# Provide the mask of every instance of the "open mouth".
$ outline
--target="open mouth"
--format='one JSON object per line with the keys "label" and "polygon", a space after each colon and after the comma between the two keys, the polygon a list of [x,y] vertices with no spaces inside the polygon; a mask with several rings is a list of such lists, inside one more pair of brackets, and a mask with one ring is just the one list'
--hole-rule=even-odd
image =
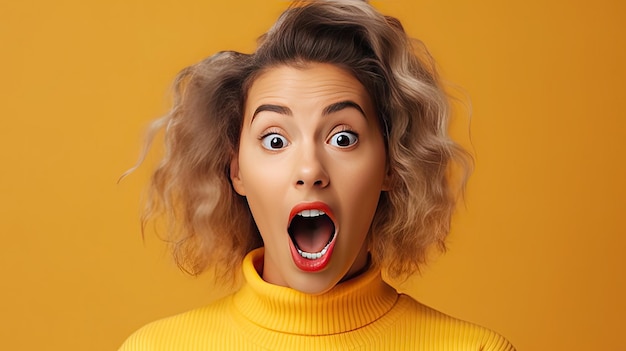
{"label": "open mouth", "polygon": [[299,212],[292,218],[288,230],[289,235],[299,255],[303,258],[311,260],[317,260],[327,254],[335,236],[335,226],[331,218],[324,212],[318,209],[307,209]]}

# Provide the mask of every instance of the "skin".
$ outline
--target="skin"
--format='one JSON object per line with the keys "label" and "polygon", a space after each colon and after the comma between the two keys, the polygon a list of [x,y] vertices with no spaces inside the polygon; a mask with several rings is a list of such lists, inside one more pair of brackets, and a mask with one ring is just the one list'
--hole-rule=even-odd
{"label": "skin", "polygon": [[[264,242],[265,252],[262,278],[272,284],[289,287],[310,294],[323,294],[341,281],[350,278],[367,266],[367,247],[366,240],[381,192],[386,188],[386,157],[384,143],[371,99],[359,81],[346,70],[329,64],[309,63],[303,68],[284,65],[268,69],[253,82],[247,96],[238,155],[231,161],[231,179],[236,192],[246,197],[256,223]],[[327,265],[315,273],[303,271],[295,265],[289,249],[290,238],[288,232],[290,211],[297,205],[318,201],[328,204],[334,215],[337,236],[334,250]],[[334,111],[328,111],[328,107],[341,102],[349,103],[337,105]]]}

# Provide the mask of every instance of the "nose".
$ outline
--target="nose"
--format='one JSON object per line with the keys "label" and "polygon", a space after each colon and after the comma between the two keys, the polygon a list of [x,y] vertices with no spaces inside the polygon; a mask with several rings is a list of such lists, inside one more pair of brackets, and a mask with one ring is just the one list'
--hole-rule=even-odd
{"label": "nose", "polygon": [[315,148],[310,148],[312,149],[302,150],[297,157],[295,184],[296,187],[309,187],[324,188],[328,186],[330,179],[328,174],[324,166],[324,163],[318,152]]}

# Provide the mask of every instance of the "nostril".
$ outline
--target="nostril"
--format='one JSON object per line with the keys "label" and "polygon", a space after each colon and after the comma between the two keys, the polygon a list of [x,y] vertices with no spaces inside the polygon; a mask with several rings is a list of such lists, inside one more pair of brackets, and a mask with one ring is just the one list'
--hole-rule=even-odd
{"label": "nostril", "polygon": [[[313,182],[313,186],[322,186],[324,185],[324,181],[322,180],[317,180]],[[296,184],[299,185],[304,185],[305,183],[305,181],[303,180],[298,180]]]}

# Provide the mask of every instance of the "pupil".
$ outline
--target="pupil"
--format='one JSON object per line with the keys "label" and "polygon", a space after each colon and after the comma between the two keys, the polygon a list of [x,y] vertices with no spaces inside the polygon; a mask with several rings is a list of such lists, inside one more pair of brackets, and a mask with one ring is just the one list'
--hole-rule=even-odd
{"label": "pupil", "polygon": [[277,137],[273,137],[270,143],[272,148],[281,148],[283,145],[283,143],[281,139]]}
{"label": "pupil", "polygon": [[344,135],[339,135],[337,138],[337,144],[340,146],[349,146],[349,144],[350,142],[348,137]]}

